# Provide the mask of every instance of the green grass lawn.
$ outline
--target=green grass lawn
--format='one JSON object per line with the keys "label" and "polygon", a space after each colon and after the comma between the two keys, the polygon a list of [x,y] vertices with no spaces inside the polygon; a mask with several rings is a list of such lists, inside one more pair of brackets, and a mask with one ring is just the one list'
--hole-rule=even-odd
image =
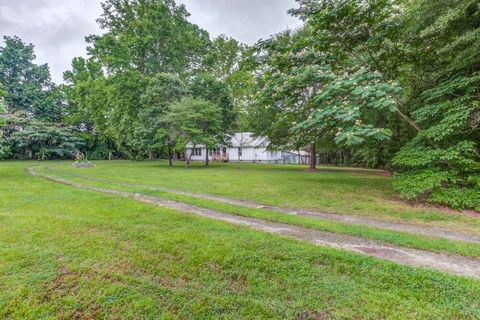
{"label": "green grass lawn", "polygon": [[[343,251],[320,247],[281,237],[148,205],[131,200],[72,188],[28,175],[24,169],[39,163],[0,162],[0,318],[29,319],[63,318],[219,319],[261,318],[298,319],[354,318],[363,319],[480,319],[480,281],[407,267]],[[76,171],[69,168],[69,163],[47,163],[53,166],[60,166],[63,171],[151,185],[159,185],[198,192],[219,194],[269,203],[379,216],[451,224],[457,226],[467,225],[473,218],[452,216],[433,210],[416,209],[397,203],[387,201],[389,177],[348,174],[306,174],[296,167],[253,166],[245,165],[239,170],[230,165],[204,169],[168,168],[162,163],[101,162],[96,168]],[[349,211],[356,200],[360,209]],[[348,180],[359,187],[360,193],[349,185]]]}
{"label": "green grass lawn", "polygon": [[[345,167],[345,173],[333,172],[306,173],[306,167],[287,165],[267,165],[241,164],[240,169],[234,164],[213,164],[208,168],[197,162],[191,169],[185,169],[182,163],[177,163],[175,167],[169,168],[166,162],[137,162],[121,161],[113,162],[95,162],[96,167],[85,170],[72,169],[70,163],[54,164],[56,173],[77,174],[102,178],[114,181],[141,184],[148,186],[160,186],[193,192],[220,195],[240,199],[256,201],[263,204],[320,210],[327,212],[375,217],[400,221],[400,220],[437,225],[442,225],[480,232],[480,219],[450,213],[430,207],[415,207],[404,202],[392,200],[394,196],[391,191],[391,177],[374,174],[358,174],[351,171],[353,170]],[[334,169],[325,166],[325,170]]]}
{"label": "green grass lawn", "polygon": [[43,174],[55,177],[59,177],[67,180],[85,185],[130,192],[154,196],[165,199],[183,202],[197,206],[235,215],[258,218],[270,221],[302,226],[323,231],[359,236],[363,238],[376,240],[384,243],[413,248],[438,252],[446,252],[459,255],[474,257],[480,257],[480,244],[448,240],[441,238],[430,237],[383,229],[334,221],[323,220],[310,217],[295,215],[289,215],[284,213],[266,210],[259,208],[247,208],[236,205],[227,204],[212,200],[196,198],[171,192],[161,191],[148,189],[140,186],[128,186],[105,181],[98,181],[90,179],[82,178],[83,174],[73,173],[67,173],[63,170],[59,171],[50,166],[41,166],[36,169]]}

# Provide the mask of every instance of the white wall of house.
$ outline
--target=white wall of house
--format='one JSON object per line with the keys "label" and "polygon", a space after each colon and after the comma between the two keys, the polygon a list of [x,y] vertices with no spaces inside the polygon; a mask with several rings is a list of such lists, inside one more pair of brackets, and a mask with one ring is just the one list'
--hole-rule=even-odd
{"label": "white wall of house", "polygon": [[[242,154],[239,160],[238,148],[232,147],[226,147],[225,150],[228,155],[229,162],[261,162],[272,163],[282,161],[282,152],[278,151],[270,151],[263,147],[246,147],[242,148]],[[206,149],[204,145],[197,145],[196,148],[191,157],[192,161],[205,161]],[[214,157],[209,151],[209,160],[212,161]],[[222,153],[224,148],[220,148]],[[191,151],[191,148],[188,152],[188,155]]]}
{"label": "white wall of house", "polygon": [[[291,158],[292,152],[272,151],[267,149],[270,142],[266,137],[255,137],[252,133],[242,132],[228,136],[229,144],[224,146],[218,146],[213,152],[209,151],[209,159],[211,162],[214,158],[214,153],[227,154],[229,162],[238,162],[271,163],[284,163],[288,156]],[[205,161],[207,151],[204,144],[194,145],[190,143],[186,145],[188,155],[192,154],[191,161]],[[290,163],[301,163],[298,159],[294,162],[295,160],[290,159]],[[242,149],[242,153],[239,159],[238,153],[240,147]]]}

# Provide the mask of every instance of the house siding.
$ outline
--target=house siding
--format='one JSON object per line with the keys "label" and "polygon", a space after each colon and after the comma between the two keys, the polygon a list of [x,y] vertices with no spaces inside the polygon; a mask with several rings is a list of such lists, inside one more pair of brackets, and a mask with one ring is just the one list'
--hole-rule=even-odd
{"label": "house siding", "polygon": [[[228,145],[219,145],[217,150],[221,150],[222,155],[224,150],[228,157],[228,161],[233,162],[273,163],[300,163],[304,162],[305,155],[299,156],[295,155],[291,152],[272,151],[267,149],[270,142],[264,137],[254,137],[252,133],[243,132],[242,132],[227,136],[230,138]],[[193,161],[205,161],[207,151],[204,144],[193,145],[191,142],[186,145],[188,157],[193,152],[191,159]],[[242,149],[242,154],[239,159],[238,149],[241,145]],[[214,158],[214,155],[209,153],[208,157],[211,162]],[[200,156],[198,152],[194,152],[194,148],[202,150]]]}
{"label": "house siding", "polygon": [[[242,154],[239,160],[238,152],[238,148],[227,147],[226,150],[230,162],[254,162],[277,163],[281,163],[283,158],[282,156],[282,152],[277,151],[272,157],[272,152],[264,148],[260,148],[246,147],[242,148]],[[201,149],[201,155],[192,155],[191,160],[194,161],[205,161],[205,155],[206,151],[205,146],[195,146]],[[213,160],[213,155],[209,155],[209,160]]]}

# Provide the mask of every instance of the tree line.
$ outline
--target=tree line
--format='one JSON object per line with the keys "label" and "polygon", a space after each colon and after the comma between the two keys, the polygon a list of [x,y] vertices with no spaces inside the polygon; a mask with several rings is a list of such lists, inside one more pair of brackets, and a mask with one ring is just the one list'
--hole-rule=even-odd
{"label": "tree line", "polygon": [[[109,0],[102,3],[103,13],[98,22],[105,33],[86,37],[88,57],[73,59],[71,69],[64,74],[65,83],[57,86],[51,82],[47,65],[35,65],[33,47],[16,37],[5,37],[4,46],[0,48],[0,80],[6,112],[3,117],[0,153],[4,158],[29,159],[59,159],[71,157],[77,149],[96,159],[122,158],[135,159],[158,158],[172,159],[184,151],[187,142],[213,147],[224,139],[226,132],[249,131],[269,137],[272,148],[283,150],[306,150],[326,163],[386,168],[395,172],[393,187],[402,197],[447,205],[457,208],[480,209],[480,28],[480,0],[338,0],[297,0],[298,6],[289,12],[305,22],[300,28],[279,33],[252,46],[247,46],[225,36],[211,39],[207,32],[189,22],[187,9],[171,0]],[[310,161],[313,169],[317,161]]]}

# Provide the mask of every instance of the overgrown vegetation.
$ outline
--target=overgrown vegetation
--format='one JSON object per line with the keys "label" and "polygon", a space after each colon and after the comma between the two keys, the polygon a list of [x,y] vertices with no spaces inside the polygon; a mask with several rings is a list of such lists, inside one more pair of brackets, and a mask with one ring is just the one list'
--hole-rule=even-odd
{"label": "overgrown vegetation", "polygon": [[[103,13],[98,22],[105,33],[87,37],[88,57],[73,59],[71,69],[64,74],[66,85],[57,86],[51,82],[47,65],[34,65],[33,45],[24,44],[18,37],[5,37],[4,46],[0,48],[0,82],[3,86],[6,109],[0,151],[3,158],[32,159],[73,158],[77,150],[99,159],[181,158],[185,153],[186,137],[211,148],[233,131],[250,131],[269,137],[272,149],[307,150],[313,156],[318,153],[322,163],[386,168],[396,173],[392,188],[404,198],[446,205],[458,209],[480,209],[480,18],[480,2],[476,0],[444,0],[435,2],[424,0],[298,0],[298,7],[290,11],[305,22],[299,29],[286,31],[249,47],[225,36],[211,39],[207,32],[189,22],[187,9],[173,0],[125,1],[106,0],[103,4]],[[189,107],[199,105],[200,101],[202,106],[219,114],[201,130],[197,120],[209,112]],[[172,108],[188,104],[189,117],[173,119]]]}

